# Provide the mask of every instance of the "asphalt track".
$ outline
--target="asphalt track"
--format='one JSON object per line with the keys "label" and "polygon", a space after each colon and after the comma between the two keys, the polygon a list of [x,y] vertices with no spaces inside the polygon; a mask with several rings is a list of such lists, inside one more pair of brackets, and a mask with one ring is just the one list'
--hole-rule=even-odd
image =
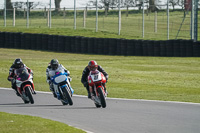
{"label": "asphalt track", "polygon": [[200,104],[191,103],[169,102],[158,101],[138,100],[119,99],[115,99],[107,98],[107,107],[103,109],[104,108],[96,108],[91,100],[84,96],[73,96],[74,106],[63,106],[60,101],[54,98],[51,93],[45,93],[37,92],[37,95],[34,95],[35,104],[24,104],[21,98],[16,96],[13,90],[4,88],[0,88],[0,112],[5,112],[17,114],[21,114],[41,117],[65,123],[74,127],[82,129],[88,132],[99,133],[200,133]]}

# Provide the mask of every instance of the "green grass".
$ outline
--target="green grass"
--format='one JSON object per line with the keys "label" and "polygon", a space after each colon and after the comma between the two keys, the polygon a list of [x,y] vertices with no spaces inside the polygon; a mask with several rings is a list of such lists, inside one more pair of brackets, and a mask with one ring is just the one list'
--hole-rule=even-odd
{"label": "green grass", "polygon": [[119,98],[142,99],[157,100],[172,101],[191,102],[200,103],[200,79],[199,81],[200,73],[200,58],[190,58],[156,57],[146,57],[124,56],[116,56],[94,55],[81,54],[63,53],[49,52],[28,50],[6,49],[1,48],[0,51],[1,55],[0,58],[1,62],[0,65],[0,83],[1,87],[10,87],[10,84],[7,80],[8,72],[9,68],[12,64],[15,58],[22,58],[23,62],[34,71],[34,81],[36,90],[45,91],[49,91],[48,83],[47,85],[46,80],[46,75],[45,71],[48,64],[52,58],[57,58],[61,64],[62,64],[71,72],[72,80],[71,84],[75,91],[75,94],[86,95],[86,90],[81,83],[81,78],[83,69],[87,64],[89,60],[95,60],[108,72],[109,76],[109,80],[107,84],[107,88],[109,93],[109,97]]}
{"label": "green grass", "polygon": [[37,117],[30,116],[24,115],[11,114],[2,112],[0,112],[0,119],[1,133],[17,133],[21,132],[26,133],[56,133],[84,133],[84,131],[69,126],[63,123],[50,120]]}

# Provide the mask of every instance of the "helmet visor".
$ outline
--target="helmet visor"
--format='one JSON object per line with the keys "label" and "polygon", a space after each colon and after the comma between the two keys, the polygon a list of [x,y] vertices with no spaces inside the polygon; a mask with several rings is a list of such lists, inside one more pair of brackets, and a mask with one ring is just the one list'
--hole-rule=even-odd
{"label": "helmet visor", "polygon": [[51,66],[53,70],[56,70],[58,68],[58,64],[52,64]]}

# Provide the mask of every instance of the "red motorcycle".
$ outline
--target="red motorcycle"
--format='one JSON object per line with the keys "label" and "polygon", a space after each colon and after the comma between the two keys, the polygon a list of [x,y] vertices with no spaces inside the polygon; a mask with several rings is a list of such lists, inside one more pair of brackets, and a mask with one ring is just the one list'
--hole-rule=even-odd
{"label": "red motorcycle", "polygon": [[35,91],[33,82],[33,78],[32,74],[30,74],[26,68],[20,68],[15,70],[16,82],[17,90],[19,93],[21,97],[24,102],[24,103],[28,103],[31,102],[29,103],[34,104],[34,100],[32,94],[36,94]]}
{"label": "red motorcycle", "polygon": [[105,76],[100,72],[97,70],[93,71],[90,71],[88,78],[88,81],[90,92],[93,92],[94,96],[93,95],[91,99],[94,101],[94,102],[97,108],[103,107],[104,109],[106,106],[106,98],[107,94],[106,94],[104,86],[105,86],[106,80]]}

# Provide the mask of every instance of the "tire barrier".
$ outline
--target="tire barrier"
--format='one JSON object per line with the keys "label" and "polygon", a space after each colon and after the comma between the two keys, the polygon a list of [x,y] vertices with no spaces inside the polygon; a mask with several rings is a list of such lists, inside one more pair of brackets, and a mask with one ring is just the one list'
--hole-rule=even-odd
{"label": "tire barrier", "polygon": [[174,40],[173,43],[174,47],[173,48],[173,55],[176,57],[180,57],[181,53],[180,55],[180,40]]}
{"label": "tire barrier", "polygon": [[30,48],[34,50],[36,50],[36,34],[31,34],[31,39],[29,40],[31,40],[30,44]]}
{"label": "tire barrier", "polygon": [[126,57],[127,53],[127,40],[125,39],[121,39],[121,43],[120,47],[121,51],[120,50],[120,55],[125,55]]}
{"label": "tire barrier", "polygon": [[88,46],[87,44],[88,50],[89,55],[90,54],[94,54],[94,42],[95,38],[88,38]]}
{"label": "tire barrier", "polygon": [[160,56],[160,41],[154,41],[154,56]]}
{"label": "tire barrier", "polygon": [[143,56],[143,47],[142,46],[143,40],[135,40],[135,55],[138,56]]}
{"label": "tire barrier", "polygon": [[180,56],[182,57],[186,57],[186,45],[185,40],[180,40]]}
{"label": "tire barrier", "polygon": [[108,38],[104,38],[104,42],[103,46],[102,46],[104,50],[103,49],[104,53],[102,54],[107,55],[109,54],[109,48],[108,50],[109,46],[109,39]]}
{"label": "tire barrier", "polygon": [[[48,50],[52,51],[56,51],[54,48],[53,42],[54,44],[53,39],[53,35],[49,35],[48,38]],[[41,46],[42,46],[42,45],[41,44]]]}
{"label": "tire barrier", "polygon": [[104,53],[104,38],[97,38],[97,43],[94,44],[98,46],[96,46],[97,48],[97,54],[99,54],[103,55]]}
{"label": "tire barrier", "polygon": [[0,32],[0,48],[4,48],[5,46],[5,32]]}
{"label": "tire barrier", "polygon": [[39,38],[41,41],[41,46],[42,50],[48,50],[48,37],[49,39],[48,35],[44,34],[41,34],[41,38]]}
{"label": "tire barrier", "polygon": [[72,52],[71,49],[71,37],[67,36],[65,36],[65,40],[64,45],[65,52]]}
{"label": "tire barrier", "polygon": [[63,52],[65,51],[65,45],[64,47],[65,43],[65,36],[58,36],[58,43],[57,50]]}
{"label": "tire barrier", "polygon": [[193,41],[189,40],[185,40],[186,46],[186,57],[192,57],[193,55]]}
{"label": "tire barrier", "polygon": [[14,48],[21,48],[21,33],[14,33]]}
{"label": "tire barrier", "polygon": [[111,38],[110,40],[109,38],[108,46],[109,52],[108,50],[109,53],[107,54],[112,55],[116,55],[117,53],[116,54],[117,49],[116,45],[117,41],[117,39]]}
{"label": "tire barrier", "polygon": [[88,53],[88,45],[87,42],[88,44],[88,39],[86,37],[82,37],[81,40],[81,53]]}
{"label": "tire barrier", "polygon": [[[35,45],[36,45],[36,50],[45,50],[42,48],[42,34],[36,34],[36,44]],[[47,45],[47,49],[46,50],[49,50],[48,45]],[[47,44],[49,44],[47,40]],[[48,37],[49,37],[49,36]],[[48,40],[48,39],[47,39]]]}
{"label": "tire barrier", "polygon": [[148,41],[147,46],[148,50],[147,48],[148,53],[148,56],[154,56],[154,41]]}
{"label": "tire barrier", "polygon": [[95,38],[91,37],[71,36],[54,35],[40,34],[22,33],[16,32],[18,33],[6,32],[0,32],[0,48],[8,48],[29,49],[38,50],[55,51],[73,53],[95,54],[108,55],[112,55],[135,56],[150,56],[173,57],[200,57],[200,42],[194,42],[191,40],[171,40],[163,41],[141,40],[122,39],[108,38]]}
{"label": "tire barrier", "polygon": [[193,45],[193,56],[196,57],[200,57],[200,42],[195,42]]}
{"label": "tire barrier", "polygon": [[167,56],[166,49],[166,41],[161,41],[159,42],[160,44],[160,56],[164,57]]}
{"label": "tire barrier", "polygon": [[173,52],[174,54],[173,49],[174,49],[173,46],[173,41],[175,40],[170,40],[166,41],[166,56],[171,57],[173,57]]}
{"label": "tire barrier", "polygon": [[142,43],[142,48],[143,56],[148,56],[148,41],[144,40]]}

